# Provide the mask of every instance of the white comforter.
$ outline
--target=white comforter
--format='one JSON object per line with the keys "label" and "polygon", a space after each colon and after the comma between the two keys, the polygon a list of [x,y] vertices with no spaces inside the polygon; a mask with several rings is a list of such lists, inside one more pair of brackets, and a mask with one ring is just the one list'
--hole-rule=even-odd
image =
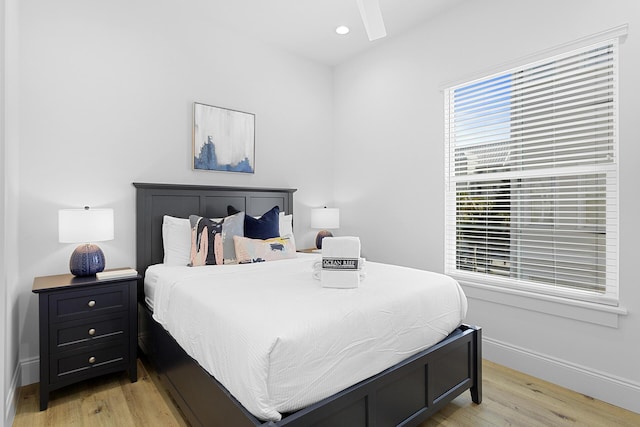
{"label": "white comforter", "polygon": [[366,278],[357,289],[336,289],[322,288],[319,281],[312,279],[312,265],[318,256],[300,254],[299,258],[245,265],[223,265],[200,267],[152,266],[146,271],[145,290],[153,299],[154,317],[199,364],[219,381],[253,414],[260,419],[278,421],[282,412],[291,412],[318,401],[379,372],[438,342],[459,326],[466,314],[467,301],[458,283],[448,276],[419,270],[370,262],[366,264]]}

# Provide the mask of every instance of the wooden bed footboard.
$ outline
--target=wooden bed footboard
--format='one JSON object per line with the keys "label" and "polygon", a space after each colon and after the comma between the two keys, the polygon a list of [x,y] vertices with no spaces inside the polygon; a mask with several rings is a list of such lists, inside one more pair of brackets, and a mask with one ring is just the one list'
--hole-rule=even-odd
{"label": "wooden bed footboard", "polygon": [[481,328],[463,325],[437,344],[372,377],[292,414],[286,414],[280,422],[263,422],[252,415],[214,378],[195,362],[160,325],[154,321],[148,308],[140,303],[139,308],[139,346],[155,367],[163,383],[192,426],[281,426],[296,427],[319,426],[381,427],[390,426],[417,426],[466,390],[470,390],[473,402],[480,403],[482,399],[481,342]]}

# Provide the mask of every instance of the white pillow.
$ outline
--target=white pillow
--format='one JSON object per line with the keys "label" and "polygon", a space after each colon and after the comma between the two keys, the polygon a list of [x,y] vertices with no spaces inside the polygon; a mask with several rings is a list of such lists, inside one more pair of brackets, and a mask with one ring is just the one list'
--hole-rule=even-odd
{"label": "white pillow", "polygon": [[291,214],[287,215],[286,216],[284,212],[280,212],[279,217],[279,229],[281,237],[289,237],[289,238],[295,248],[295,240],[294,236],[292,223],[293,219],[293,215]]}
{"label": "white pillow", "polygon": [[163,262],[167,265],[178,265],[185,266],[190,263],[191,239],[191,229],[189,219],[183,218],[178,218],[166,215],[163,217],[162,234],[163,238],[164,258]]}
{"label": "white pillow", "polygon": [[293,215],[290,214],[286,216],[284,212],[279,212],[279,224],[280,236],[293,235],[293,230],[292,225]]}

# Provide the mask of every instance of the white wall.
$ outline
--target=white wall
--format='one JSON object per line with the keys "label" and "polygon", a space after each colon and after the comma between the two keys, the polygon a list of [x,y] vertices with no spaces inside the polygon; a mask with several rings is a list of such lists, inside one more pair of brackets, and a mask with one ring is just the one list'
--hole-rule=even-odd
{"label": "white wall", "polygon": [[0,164],[2,168],[0,175],[0,296],[0,365],[3,367],[0,370],[0,384],[4,384],[0,389],[0,419],[3,425],[9,425],[8,421],[5,417],[6,409],[5,397],[8,393],[8,385],[6,381],[8,366],[5,362],[7,349],[11,347],[5,341],[5,331],[7,307],[5,253],[5,231],[6,227],[5,222],[5,170],[6,166],[5,145],[5,41],[5,31],[6,27],[5,0],[0,0],[0,21],[2,24],[0,34]]}
{"label": "white wall", "polygon": [[[336,67],[334,75],[336,145],[342,155],[336,159],[335,182],[335,199],[342,212],[340,233],[360,235],[367,258],[443,272],[444,179],[443,84],[472,76],[481,77],[483,71],[534,53],[627,23],[630,34],[620,50],[620,271],[621,303],[630,314],[618,317],[618,327],[609,327],[570,318],[573,307],[552,307],[548,315],[538,302],[524,299],[524,308],[471,297],[467,322],[483,325],[485,357],[640,413],[640,344],[640,292],[634,267],[637,263],[637,243],[640,231],[636,218],[639,207],[636,184],[640,179],[637,113],[640,109],[640,35],[640,3],[634,0],[594,1],[579,0],[520,2],[505,0],[466,1],[457,8],[396,39],[390,39],[375,49]],[[466,288],[468,295],[476,295],[473,289]]]}
{"label": "white wall", "polygon": [[[88,2],[83,0],[21,0],[20,5],[20,116],[19,191],[20,347],[24,384],[38,380],[37,297],[30,292],[34,276],[66,273],[73,246],[57,243],[57,212],[60,208],[84,206],[111,207],[115,210],[115,240],[102,243],[108,267],[135,266],[135,193],[131,182],[153,182],[299,188],[295,196],[295,227],[299,247],[310,246],[315,233],[309,229],[309,207],[331,202],[331,157],[327,145],[332,143],[332,74],[330,68],[302,59],[212,24],[205,12],[195,6],[206,2],[176,2],[168,0]],[[192,105],[193,101],[256,113],[256,174],[191,171]]]}
{"label": "white wall", "polygon": [[0,423],[7,426],[12,424],[17,404],[17,389],[20,384],[19,353],[18,284],[18,195],[18,179],[17,156],[19,144],[17,137],[18,131],[17,115],[18,111],[18,96],[17,85],[18,81],[17,58],[18,47],[17,40],[17,32],[18,0],[0,0],[0,84],[0,163],[2,169],[0,176],[0,289],[2,296],[0,306],[0,362],[2,366],[0,373],[0,382],[2,386],[0,393]]}

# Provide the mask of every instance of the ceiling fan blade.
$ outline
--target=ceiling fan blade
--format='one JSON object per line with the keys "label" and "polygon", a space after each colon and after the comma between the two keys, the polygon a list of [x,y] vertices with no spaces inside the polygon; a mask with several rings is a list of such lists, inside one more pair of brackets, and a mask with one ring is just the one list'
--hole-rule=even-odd
{"label": "ceiling fan blade", "polygon": [[379,4],[379,0],[356,0],[358,5],[369,40],[372,41],[386,36],[387,35]]}

